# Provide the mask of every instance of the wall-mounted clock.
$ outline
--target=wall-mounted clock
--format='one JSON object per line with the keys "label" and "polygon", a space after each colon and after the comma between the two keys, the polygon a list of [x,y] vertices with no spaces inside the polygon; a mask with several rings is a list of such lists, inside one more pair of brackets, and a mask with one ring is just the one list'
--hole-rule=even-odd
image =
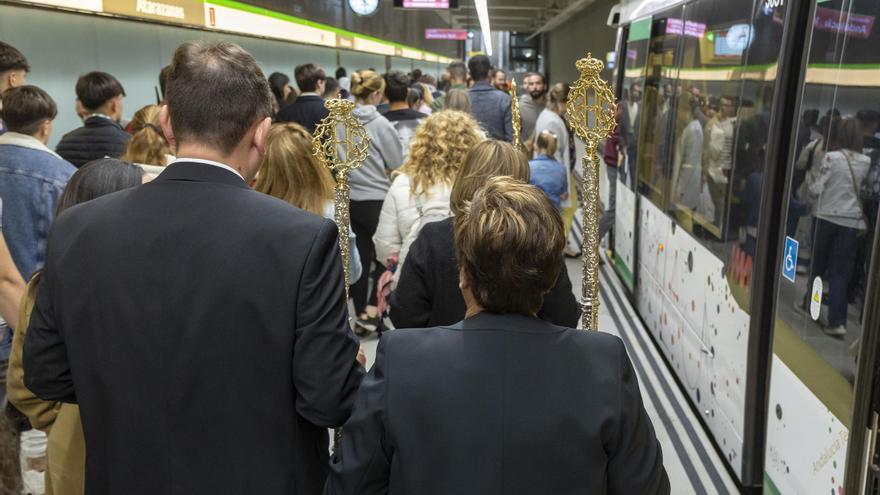
{"label": "wall-mounted clock", "polygon": [[373,14],[377,11],[379,6],[380,0],[348,0],[348,3],[351,9],[357,14],[361,16],[369,16]]}

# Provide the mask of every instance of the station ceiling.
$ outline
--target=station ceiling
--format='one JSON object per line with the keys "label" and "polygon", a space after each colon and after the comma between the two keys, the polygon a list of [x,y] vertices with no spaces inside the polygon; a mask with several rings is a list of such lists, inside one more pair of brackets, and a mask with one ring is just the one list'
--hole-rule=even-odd
{"label": "station ceiling", "polygon": [[[566,0],[488,0],[488,5],[491,29],[495,31],[514,31],[529,32],[537,29],[561,12],[570,2]],[[479,24],[473,0],[460,0],[459,9],[448,12],[448,20],[453,27],[479,30]]]}

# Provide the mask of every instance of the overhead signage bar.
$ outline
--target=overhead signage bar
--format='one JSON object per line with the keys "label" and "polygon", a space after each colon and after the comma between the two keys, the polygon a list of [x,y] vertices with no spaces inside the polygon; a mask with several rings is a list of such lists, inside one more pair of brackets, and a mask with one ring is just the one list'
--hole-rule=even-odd
{"label": "overhead signage bar", "polygon": [[408,9],[439,9],[443,10],[450,9],[458,9],[458,0],[394,0],[394,7]]}
{"label": "overhead signage bar", "polygon": [[432,40],[467,40],[467,30],[463,29],[434,29],[430,28],[425,30],[425,39]]}

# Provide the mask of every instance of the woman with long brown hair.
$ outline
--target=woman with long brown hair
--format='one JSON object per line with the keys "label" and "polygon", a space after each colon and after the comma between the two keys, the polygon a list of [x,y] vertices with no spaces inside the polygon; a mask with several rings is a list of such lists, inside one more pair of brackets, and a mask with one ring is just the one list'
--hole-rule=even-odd
{"label": "woman with long brown hair", "polygon": [[[320,163],[312,152],[312,137],[304,127],[295,123],[275,124],[269,132],[266,152],[253,189],[287,202],[301,209],[329,219],[334,219],[334,182],[329,170]],[[362,267],[353,231],[349,240],[351,256],[348,269],[351,283],[357,280],[361,277]]]}
{"label": "woman with long brown hair", "polygon": [[174,159],[173,152],[158,123],[158,117],[160,109],[159,105],[147,105],[136,112],[130,124],[133,135],[129,141],[121,160],[141,166],[149,176],[157,176],[167,164]]}

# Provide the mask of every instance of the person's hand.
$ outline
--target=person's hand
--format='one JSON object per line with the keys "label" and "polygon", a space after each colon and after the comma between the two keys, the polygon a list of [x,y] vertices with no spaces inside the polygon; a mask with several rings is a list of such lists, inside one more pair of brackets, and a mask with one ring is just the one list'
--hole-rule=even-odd
{"label": "person's hand", "polygon": [[364,351],[362,347],[358,349],[358,351],[356,359],[361,365],[365,367],[366,365],[366,356]]}

